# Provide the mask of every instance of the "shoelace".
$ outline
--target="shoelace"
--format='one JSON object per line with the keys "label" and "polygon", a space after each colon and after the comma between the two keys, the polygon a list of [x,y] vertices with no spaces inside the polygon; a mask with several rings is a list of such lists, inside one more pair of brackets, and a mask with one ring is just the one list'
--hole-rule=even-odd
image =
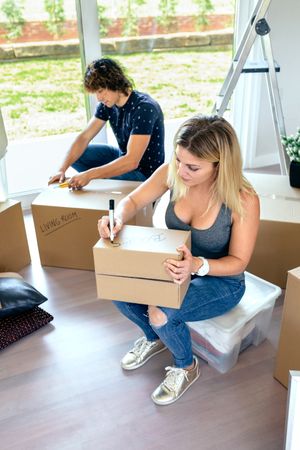
{"label": "shoelace", "polygon": [[143,353],[149,349],[155,343],[153,342],[148,341],[143,337],[141,337],[135,342],[134,347],[132,350],[132,354],[133,352],[137,357],[141,357]]}
{"label": "shoelace", "polygon": [[166,377],[164,381],[163,382],[164,386],[171,391],[177,393],[181,385],[184,378],[188,381],[188,372],[185,370],[181,368],[171,367],[169,366],[165,368],[167,371]]}

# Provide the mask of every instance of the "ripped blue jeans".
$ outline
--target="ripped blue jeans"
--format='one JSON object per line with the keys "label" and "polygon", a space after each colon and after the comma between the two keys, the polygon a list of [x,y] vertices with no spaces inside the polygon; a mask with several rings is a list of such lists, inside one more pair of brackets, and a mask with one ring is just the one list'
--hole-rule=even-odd
{"label": "ripped blue jeans", "polygon": [[165,322],[158,326],[150,323],[147,310],[147,305],[116,301],[113,302],[119,310],[124,315],[142,329],[148,341],[160,339],[172,353],[176,367],[183,368],[190,366],[193,362],[192,346],[190,332],[186,322],[198,321],[207,319],[221,315],[230,310],[239,303],[245,291],[245,283],[243,275],[236,277],[223,277],[205,276],[203,277],[193,276],[187,292],[180,309],[164,307],[159,307],[166,317]]}

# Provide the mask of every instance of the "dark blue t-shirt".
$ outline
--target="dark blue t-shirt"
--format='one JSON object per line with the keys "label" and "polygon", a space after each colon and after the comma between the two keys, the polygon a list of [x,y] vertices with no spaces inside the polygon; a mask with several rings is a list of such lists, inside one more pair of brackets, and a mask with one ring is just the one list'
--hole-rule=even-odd
{"label": "dark blue t-shirt", "polygon": [[151,135],[148,146],[140,162],[138,169],[148,178],[164,161],[164,119],[162,111],[158,103],[147,94],[133,90],[126,103],[123,107],[113,106],[111,109],[100,102],[97,107],[95,114],[96,118],[109,122],[117,140],[119,147],[123,154],[126,154],[128,141],[131,135]]}

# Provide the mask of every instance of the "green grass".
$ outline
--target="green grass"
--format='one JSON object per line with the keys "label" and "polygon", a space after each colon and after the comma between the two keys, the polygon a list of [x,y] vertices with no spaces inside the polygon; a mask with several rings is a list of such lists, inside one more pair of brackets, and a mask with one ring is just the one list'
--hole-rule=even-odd
{"label": "green grass", "polygon": [[[35,59],[19,62],[1,62],[0,69],[0,103],[9,140],[79,131],[86,125],[86,117],[82,84],[81,64],[79,58],[67,59]],[[209,52],[185,51],[172,51],[168,52],[146,53],[114,56],[126,68],[129,75],[134,81],[136,89],[149,93],[159,102],[164,112],[165,119],[169,119],[189,116],[198,112],[205,113],[211,112],[216,96],[228,71],[232,56],[230,51]]]}

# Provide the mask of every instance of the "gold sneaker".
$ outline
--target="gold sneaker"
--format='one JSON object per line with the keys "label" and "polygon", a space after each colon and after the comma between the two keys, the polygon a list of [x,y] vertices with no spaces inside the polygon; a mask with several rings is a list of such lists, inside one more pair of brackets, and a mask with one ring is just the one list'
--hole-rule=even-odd
{"label": "gold sneaker", "polygon": [[200,374],[200,369],[198,360],[194,355],[194,368],[191,370],[186,370],[181,368],[171,367],[166,367],[167,372],[166,376],[164,380],[156,389],[152,394],[151,397],[154,402],[159,405],[167,405],[172,403],[182,396],[185,391],[199,378]]}
{"label": "gold sneaker", "polygon": [[135,341],[133,348],[125,355],[121,361],[121,367],[126,370],[133,370],[141,366],[147,362],[151,357],[158,354],[163,351],[167,349],[161,340],[151,341],[147,341],[146,337],[142,337]]}

